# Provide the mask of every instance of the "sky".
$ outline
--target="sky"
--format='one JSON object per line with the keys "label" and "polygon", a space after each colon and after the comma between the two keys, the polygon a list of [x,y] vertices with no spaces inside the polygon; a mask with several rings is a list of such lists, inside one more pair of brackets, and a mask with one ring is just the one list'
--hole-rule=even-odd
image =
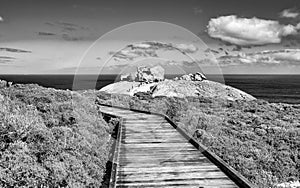
{"label": "sky", "polygon": [[[94,0],[0,0],[0,74],[69,74],[82,73],[86,74],[105,73],[116,73],[122,71],[125,64],[131,66],[147,58],[157,58],[157,62],[164,64],[168,67],[175,65],[179,69],[192,70],[196,66],[208,73],[229,74],[300,74],[300,0],[172,0],[112,0],[108,1]],[[151,44],[145,44],[145,41],[159,41],[163,44],[173,44],[167,48],[163,45]],[[115,56],[109,63],[105,62],[113,55]],[[125,46],[132,44],[136,44],[135,48]]]}

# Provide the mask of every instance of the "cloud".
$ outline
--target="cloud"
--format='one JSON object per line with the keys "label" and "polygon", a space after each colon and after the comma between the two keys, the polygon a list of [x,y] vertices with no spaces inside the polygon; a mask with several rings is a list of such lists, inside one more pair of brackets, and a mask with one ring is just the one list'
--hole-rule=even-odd
{"label": "cloud", "polygon": [[198,49],[197,47],[192,44],[178,44],[164,43],[152,41],[146,41],[148,42],[143,42],[135,44],[131,44],[127,46],[127,48],[118,52],[109,52],[109,55],[113,55],[113,58],[117,61],[123,61],[134,60],[135,58],[144,57],[158,57],[157,51],[159,50],[168,51],[175,51],[176,49],[182,52],[183,53],[194,53],[199,50]]}
{"label": "cloud", "polygon": [[134,48],[145,49],[148,49],[152,47],[151,44],[144,43],[141,43],[137,44],[133,44],[131,45],[133,49]]}
{"label": "cloud", "polygon": [[198,51],[198,48],[192,44],[178,44],[164,43],[153,41],[148,41],[146,42],[139,43],[137,44],[132,44],[128,46],[132,48],[133,49],[140,49],[147,50],[145,49],[154,50],[173,50],[177,49],[185,53],[194,53]]}
{"label": "cloud", "polygon": [[0,18],[0,22],[4,22],[4,19],[1,15]]}
{"label": "cloud", "polygon": [[281,12],[280,13],[280,17],[287,18],[295,18],[299,16],[299,13],[291,9],[286,9]]}
{"label": "cloud", "polygon": [[246,65],[277,65],[300,65],[300,49],[285,49],[283,50],[269,50],[260,52],[248,53],[239,53],[238,55],[234,55],[222,56],[218,58],[219,64],[222,66]]}
{"label": "cloud", "polygon": [[38,35],[43,36],[52,36],[57,35],[55,33],[47,32],[38,32]]}
{"label": "cloud", "polygon": [[87,27],[72,23],[59,21],[60,22],[46,22],[45,24],[49,26],[53,26],[58,27],[62,29],[62,31],[71,31],[84,30],[88,30],[89,28]]}
{"label": "cloud", "polygon": [[280,43],[282,38],[286,36],[292,35],[296,35],[298,31],[296,30],[300,29],[300,25],[295,26],[293,25],[282,25],[277,21],[260,19],[255,17],[251,18],[239,18],[235,15],[231,15],[229,16],[223,16],[216,18],[212,18],[209,22],[207,27],[207,31],[210,37],[220,39],[223,41],[231,43],[236,45],[243,46],[264,45],[274,43]]}
{"label": "cloud", "polygon": [[203,52],[210,54],[208,53],[219,54],[219,51],[209,48],[208,48]]}
{"label": "cloud", "polygon": [[67,41],[79,41],[84,40],[86,39],[82,36],[74,36],[70,34],[64,33],[63,35],[62,33],[62,38]]}
{"label": "cloud", "polygon": [[76,41],[89,40],[93,40],[97,37],[88,27],[72,23],[59,21],[57,22],[45,22],[45,25],[49,26],[49,30],[52,31],[54,30],[54,32],[39,32],[38,34],[41,36],[47,36],[54,35],[61,36],[61,38],[67,41]]}
{"label": "cloud", "polygon": [[4,51],[18,53],[31,53],[31,51],[19,49],[12,48],[0,47],[0,51]]}
{"label": "cloud", "polygon": [[178,44],[174,46],[176,47],[182,51],[186,53],[194,53],[198,51],[198,48],[192,44]]}
{"label": "cloud", "polygon": [[154,50],[149,49],[145,50],[137,49],[127,49],[114,53],[110,52],[111,55],[115,54],[114,55],[114,59],[117,61],[126,61],[131,60],[131,61],[135,59],[135,58],[144,57],[158,57],[158,56]]}
{"label": "cloud", "polygon": [[5,64],[7,63],[14,62],[12,61],[16,59],[16,58],[8,56],[0,56],[0,62],[1,64]]}

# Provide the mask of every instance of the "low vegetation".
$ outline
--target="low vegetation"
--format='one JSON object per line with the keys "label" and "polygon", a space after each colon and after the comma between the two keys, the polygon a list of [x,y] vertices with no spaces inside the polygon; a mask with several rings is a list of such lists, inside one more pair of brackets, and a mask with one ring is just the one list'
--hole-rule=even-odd
{"label": "low vegetation", "polygon": [[295,181],[300,180],[300,106],[294,105],[269,103],[265,101],[259,100],[246,102],[240,101],[227,101],[214,98],[192,97],[182,99],[162,97],[156,98],[146,97],[140,98],[123,95],[114,95],[98,92],[98,102],[135,109],[164,113],[174,120],[180,126],[224,160],[248,179],[260,187],[275,187],[276,184],[284,182]]}
{"label": "low vegetation", "polygon": [[85,95],[74,92],[43,88],[36,85],[15,85],[11,87],[0,89],[0,187],[100,187],[108,158],[110,134],[113,129],[114,124],[105,122],[97,110],[97,107],[92,99]]}
{"label": "low vegetation", "polygon": [[230,101],[213,98],[194,97],[180,98],[154,97],[144,95],[137,97],[131,97],[127,95],[114,95],[101,92],[75,92],[58,90],[32,85],[14,85],[10,87],[4,87],[0,89],[0,187],[98,187],[102,185],[106,165],[109,155],[111,135],[116,121],[105,121],[98,110],[99,106],[95,102],[95,93],[97,97],[97,102],[154,112],[164,113],[174,120],[175,122],[252,182],[261,187],[274,187],[279,183],[300,180],[300,105],[274,104],[260,100],[247,102],[239,101]]}

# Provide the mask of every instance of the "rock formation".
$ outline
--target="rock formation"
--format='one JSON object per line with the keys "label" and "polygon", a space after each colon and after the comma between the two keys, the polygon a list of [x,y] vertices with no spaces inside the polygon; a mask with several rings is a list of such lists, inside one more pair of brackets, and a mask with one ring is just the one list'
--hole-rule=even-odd
{"label": "rock formation", "polygon": [[[208,80],[203,74],[198,72],[194,74],[189,74],[178,77],[173,80],[163,80],[163,68],[159,66],[150,68],[146,67],[139,67],[136,73],[135,81],[128,81],[118,82],[104,87],[99,91],[104,91],[109,93],[113,93],[126,94],[133,96],[137,96],[141,98],[158,97],[162,96],[171,97],[177,97],[181,98],[190,97],[199,97],[212,98],[228,100],[232,101],[237,100],[241,100],[250,101],[256,98],[238,89],[216,82]],[[129,75],[124,75],[124,79],[129,77]]]}
{"label": "rock formation", "polygon": [[150,68],[148,67],[138,67],[137,70],[137,76],[136,80],[139,82],[143,82],[150,83],[162,81],[164,80],[164,69],[160,66],[155,66]]}
{"label": "rock formation", "polygon": [[183,98],[188,96],[193,97],[199,97],[199,96],[207,98],[214,98],[230,100],[247,100],[245,101],[255,100],[254,97],[240,90],[220,83],[212,81],[207,80],[199,81],[179,80],[175,81],[171,80],[165,80],[165,81],[157,83],[156,89],[152,92],[152,97],[164,96],[171,97],[176,97]]}
{"label": "rock formation", "polygon": [[158,97],[162,96],[171,97],[177,97],[181,98],[190,97],[200,97],[222,99],[233,101],[234,100],[243,100],[248,101],[255,100],[254,97],[238,89],[216,82],[207,80],[199,81],[177,80],[178,81],[172,80],[166,80],[159,82],[155,82],[147,84],[141,84],[141,82],[127,82],[129,81],[118,82],[104,87],[99,91],[104,91],[110,93],[129,94],[127,95],[135,96],[138,92],[139,96],[143,93],[150,95],[151,93],[151,97]]}
{"label": "rock formation", "polygon": [[9,86],[8,85],[7,81],[3,80],[0,80],[0,88],[4,88]]}
{"label": "rock formation", "polygon": [[4,80],[0,80],[0,88],[11,87],[13,84],[13,82],[8,82]]}
{"label": "rock formation", "polygon": [[207,79],[204,74],[203,74],[199,72],[194,73],[196,74],[189,73],[191,74],[184,75],[178,78],[177,76],[174,80],[179,80],[194,81],[200,81],[207,80]]}
{"label": "rock formation", "polygon": [[130,73],[124,74],[120,76],[121,81],[135,81],[139,82],[150,83],[162,81],[164,80],[164,71],[163,67],[159,66],[150,67],[142,66],[137,68],[137,71],[134,73]]}

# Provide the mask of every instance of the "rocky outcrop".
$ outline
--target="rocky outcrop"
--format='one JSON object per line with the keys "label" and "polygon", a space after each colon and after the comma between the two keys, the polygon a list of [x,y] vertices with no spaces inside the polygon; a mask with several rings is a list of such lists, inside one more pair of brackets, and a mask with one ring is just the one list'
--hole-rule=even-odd
{"label": "rocky outcrop", "polygon": [[137,71],[134,73],[121,74],[120,79],[122,81],[135,81],[139,82],[150,83],[162,81],[164,80],[164,71],[163,67],[159,66],[150,67],[142,66],[137,68]]}
{"label": "rocky outcrop", "polygon": [[4,80],[0,80],[0,88],[3,88],[12,86],[13,83],[12,82],[8,82]]}
{"label": "rocky outcrop", "polygon": [[152,96],[155,97],[162,96],[183,98],[188,96],[195,97],[199,97],[199,96],[207,98],[215,98],[229,100],[244,100],[248,101],[256,99],[254,97],[240,90],[214,81],[204,80],[200,82],[185,80],[179,80],[175,81],[171,80],[167,80],[158,83],[155,90],[153,92]]}
{"label": "rocky outcrop", "polygon": [[164,80],[164,76],[165,72],[164,68],[160,66],[155,66],[151,68],[150,69],[151,74],[152,72],[153,78],[155,82],[162,81]]}
{"label": "rocky outcrop", "polygon": [[248,101],[255,100],[254,97],[240,90],[214,81],[204,80],[200,82],[195,81],[181,80],[173,81],[175,80],[166,80],[156,83],[142,84],[139,82],[126,82],[128,81],[119,82],[109,85],[101,89],[100,91],[105,91],[109,93],[113,93],[126,94],[133,96],[137,93],[150,93],[152,97],[164,96],[169,97],[177,97],[181,98],[190,97],[199,97],[199,96],[207,98],[214,98],[228,100],[232,101],[237,100],[243,100]]}
{"label": "rocky outcrop", "polygon": [[244,100],[248,101],[255,100],[254,97],[238,89],[216,82],[207,80],[207,79],[202,73],[198,72],[193,74],[189,74],[178,77],[173,80],[164,80],[163,74],[165,69],[159,66],[150,68],[148,67],[139,67],[136,73],[135,82],[131,77],[130,79],[130,74],[122,76],[131,81],[124,81],[112,84],[105,87],[99,91],[105,91],[111,93],[127,94],[133,96],[150,97],[158,97],[160,96],[186,98],[184,97],[196,97],[215,98],[233,101],[238,100]]}
{"label": "rocky outcrop", "polygon": [[173,80],[179,80],[194,81],[200,81],[207,80],[206,76],[203,74],[199,72],[194,73],[196,74],[189,73],[191,74],[184,75],[180,77],[177,77]]}
{"label": "rocky outcrop", "polygon": [[7,82],[3,80],[0,80],[0,88],[3,88],[7,86]]}
{"label": "rocky outcrop", "polygon": [[164,80],[164,69],[160,66],[155,66],[150,68],[148,67],[138,67],[137,70],[137,76],[136,80],[139,82],[143,82],[150,83],[162,81]]}

